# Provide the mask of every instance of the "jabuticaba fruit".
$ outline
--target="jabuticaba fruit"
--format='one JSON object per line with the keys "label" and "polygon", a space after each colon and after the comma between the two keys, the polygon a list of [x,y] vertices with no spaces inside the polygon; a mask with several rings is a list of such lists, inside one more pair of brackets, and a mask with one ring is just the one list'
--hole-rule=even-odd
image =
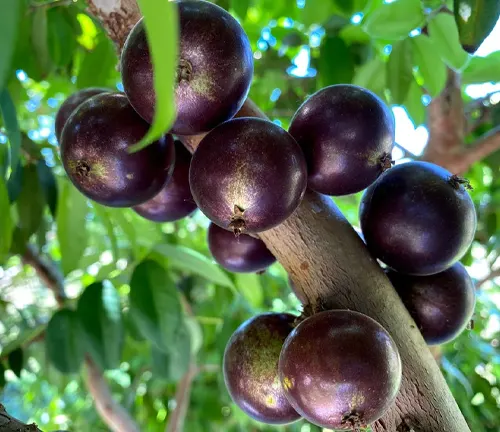
{"label": "jabuticaba fruit", "polygon": [[[177,72],[177,86],[175,91],[177,118],[170,132],[179,135],[191,135],[210,130],[219,124],[233,117],[241,107],[249,91],[253,75],[253,55],[249,40],[239,23],[225,10],[214,4],[202,0],[177,2],[180,22],[180,48]],[[154,116],[156,99],[153,80],[153,72],[145,29],[141,19],[128,36],[122,52],[121,61],[121,70],[124,89],[132,105],[145,120],[151,123]]]}
{"label": "jabuticaba fruit", "polygon": [[226,387],[232,399],[247,415],[260,422],[271,424],[286,424],[297,420],[301,417],[292,407],[285,396],[278,377],[278,363],[283,343],[292,330],[295,317],[289,314],[267,313],[252,318],[243,323],[233,334],[226,347],[223,362],[223,373]]}
{"label": "jabuticaba fruit", "polygon": [[194,153],[190,168],[190,185],[193,196],[200,210],[213,222],[222,228],[232,230],[235,234],[246,233],[256,233],[273,228],[289,217],[299,205],[305,192],[307,180],[307,167],[302,151],[292,136],[276,124],[262,119],[242,117],[230,120],[218,126],[205,136]]}
{"label": "jabuticaba fruit", "polygon": [[95,87],[91,88],[86,88],[78,91],[73,94],[66,99],[61,105],[56,115],[55,120],[55,134],[58,141],[60,141],[63,129],[66,122],[70,116],[79,105],[91,97],[106,92],[111,92],[111,90],[104,88]]}
{"label": "jabuticaba fruit", "polygon": [[208,230],[208,246],[210,251],[216,262],[224,268],[232,272],[239,272],[244,273],[264,271],[277,260],[262,240],[245,234],[236,237],[233,232],[221,228],[215,224],[211,223]]}
{"label": "jabuticaba fruit", "polygon": [[67,175],[79,191],[88,198],[103,205],[113,207],[131,207],[142,203],[154,197],[163,187],[170,178],[174,167],[175,157],[174,141],[171,135],[167,135],[138,152],[129,152],[129,148],[138,142],[146,135],[150,126],[134,111],[125,95],[120,93],[104,93],[92,97],[80,105],[68,119],[62,133],[60,145],[62,162]]}
{"label": "jabuticaba fruit", "polygon": [[477,223],[475,208],[466,188],[465,180],[453,175],[443,168],[429,162],[409,162],[395,166],[386,172],[364,192],[360,205],[360,219],[363,236],[370,252],[389,267],[401,273],[421,276],[439,273],[450,267],[463,256],[473,241]]}
{"label": "jabuticaba fruit", "polygon": [[156,222],[172,222],[188,216],[195,211],[197,207],[191,194],[189,183],[189,168],[191,160],[191,154],[178,139],[175,143],[175,165],[171,179],[166,184],[156,196],[149,200],[137,206],[133,207],[133,210],[146,219]]}
{"label": "jabuticaba fruit", "polygon": [[500,0],[454,0],[454,15],[458,30],[460,42],[464,50],[471,54],[474,54],[494,28],[500,16]]}
{"label": "jabuticaba fruit", "polygon": [[333,310],[318,313],[302,321],[288,336],[281,351],[279,363],[279,376],[287,398],[297,412],[313,424],[330,429],[350,430],[365,427],[382,417],[394,401],[399,390],[402,376],[402,365],[397,346],[389,334],[378,322],[363,314],[348,310]]}
{"label": "jabuticaba fruit", "polygon": [[427,276],[415,276],[403,275],[392,270],[386,271],[386,273],[421,332],[428,345],[442,344],[450,341],[457,337],[466,327],[470,321],[475,308],[475,286],[463,265],[458,261],[450,268],[438,274]]}
{"label": "jabuticaba fruit", "polygon": [[289,131],[301,146],[306,158],[308,167],[308,187],[322,194],[338,196],[359,192],[372,184],[383,171],[391,167],[391,157],[395,134],[395,126],[393,114],[380,98],[370,91],[354,85],[342,85],[329,86],[318,91],[305,101],[299,108],[292,119]]}

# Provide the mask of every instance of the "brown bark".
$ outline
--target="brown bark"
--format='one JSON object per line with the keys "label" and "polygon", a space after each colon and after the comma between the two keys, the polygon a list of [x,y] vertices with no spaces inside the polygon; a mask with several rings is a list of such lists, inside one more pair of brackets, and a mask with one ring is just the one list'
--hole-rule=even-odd
{"label": "brown bark", "polygon": [[[421,335],[384,273],[368,252],[360,238],[338,209],[331,199],[309,191],[299,208],[288,220],[273,230],[262,233],[261,237],[291,276],[297,287],[312,305],[330,308],[348,308],[365,313],[377,320],[389,330],[398,345],[403,363],[403,378],[401,390],[393,407],[380,421],[373,425],[375,432],[393,432],[414,429],[420,432],[467,432],[469,429],[453,398],[439,369]],[[244,108],[245,115],[265,116],[248,100]],[[184,137],[185,144],[193,151],[198,144],[200,137]]]}
{"label": "brown bark", "polygon": [[27,425],[12,417],[8,414],[4,406],[0,403],[0,432],[42,432],[35,423]]}

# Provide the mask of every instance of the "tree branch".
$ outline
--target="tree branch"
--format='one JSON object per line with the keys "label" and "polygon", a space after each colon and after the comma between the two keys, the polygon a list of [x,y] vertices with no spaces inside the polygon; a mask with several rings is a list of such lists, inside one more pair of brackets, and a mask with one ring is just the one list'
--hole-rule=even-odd
{"label": "tree branch", "polygon": [[42,432],[35,423],[27,425],[12,417],[8,414],[4,406],[0,403],[0,432]]}
{"label": "tree branch", "polygon": [[496,278],[500,277],[500,267],[499,269],[491,270],[491,271],[488,275],[483,278],[478,280],[475,285],[477,290],[481,289],[483,285],[484,285],[488,282],[493,280]]}
{"label": "tree branch", "polygon": [[187,371],[177,385],[175,397],[176,406],[169,418],[165,431],[166,432],[182,432],[184,429],[184,420],[189,406],[192,384],[194,379],[200,370],[192,363]]}

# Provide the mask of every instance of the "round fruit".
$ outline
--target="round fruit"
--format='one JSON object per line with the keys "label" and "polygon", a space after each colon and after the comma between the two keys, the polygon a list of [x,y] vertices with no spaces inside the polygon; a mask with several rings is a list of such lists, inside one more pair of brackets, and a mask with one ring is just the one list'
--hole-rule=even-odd
{"label": "round fruit", "polygon": [[[248,38],[240,25],[228,12],[216,5],[205,1],[177,1],[180,21],[180,48],[176,91],[177,118],[172,128],[172,133],[183,135],[190,135],[210,130],[224,121],[233,117],[242,105],[248,93],[253,75],[253,54]],[[142,20],[136,24],[127,39],[121,55],[121,67],[124,89],[132,105],[145,120],[151,123],[154,115],[156,99],[154,89],[152,65],[144,26]]]}
{"label": "round fruit", "polygon": [[392,113],[379,97],[367,90],[357,86],[348,84],[329,86],[315,93],[299,107],[292,120],[289,131],[303,149],[308,165],[308,187],[320,193],[328,195],[345,195],[361,191],[373,183],[382,172],[391,166],[391,154],[394,142],[395,126]]}
{"label": "round fruit", "polygon": [[231,232],[211,223],[208,230],[208,244],[210,251],[216,262],[226,269],[232,272],[258,272],[264,270],[276,261],[275,257],[267,248],[265,244],[262,240],[243,234],[237,237]]}
{"label": "round fruit", "polygon": [[230,339],[225,350],[223,364],[223,371],[225,383],[232,400],[246,413],[251,417],[262,422],[272,424],[285,424],[297,420],[301,417],[291,406],[284,395],[283,390],[278,378],[278,362],[283,343],[288,335],[292,331],[295,317],[289,314],[267,313],[252,318],[243,323],[235,332]]}
{"label": "round fruit", "polygon": [[104,93],[93,97],[81,104],[70,117],[65,125],[61,139],[61,156],[64,167],[70,179],[80,192],[90,199],[107,206],[116,207],[130,207],[144,202],[154,197],[170,178],[174,167],[175,151],[173,137],[167,135],[143,149],[134,153],[129,152],[129,147],[140,141],[148,131],[149,125],[137,115],[129,103],[125,95],[117,93]]}
{"label": "round fruit", "polygon": [[438,273],[448,268],[462,257],[472,242],[476,228],[476,215],[474,205],[464,185],[465,180],[453,175],[443,168],[427,162],[410,162],[393,167],[382,175],[363,195],[360,206],[360,214],[361,228],[367,245],[372,254],[393,269],[401,273],[419,275],[428,275]]}
{"label": "round fruit", "polygon": [[197,209],[196,205],[191,194],[189,183],[189,168],[191,160],[191,155],[180,141],[175,141],[175,166],[173,172],[172,177],[156,196],[140,205],[133,207],[133,210],[145,218],[157,222],[172,222],[183,218],[189,215]]}
{"label": "round fruit", "polygon": [[299,146],[287,132],[272,122],[255,118],[238,118],[226,122],[211,131],[201,142],[193,156],[190,169],[190,186],[195,201],[202,212],[213,222],[225,229],[231,229],[237,234],[247,232],[255,233],[267,230],[281,223],[293,213],[300,203],[306,188],[306,164]]}
{"label": "round fruit", "polygon": [[330,429],[347,429],[364,427],[382,417],[394,401],[400,386],[402,374],[402,366],[397,347],[389,334],[379,323],[364,314],[347,310],[333,310],[318,313],[304,320],[288,336],[282,348],[279,363],[279,376],[287,398],[296,411],[313,424]]}
{"label": "round fruit", "polygon": [[65,124],[68,119],[78,106],[85,101],[91,97],[105,92],[110,92],[110,90],[105,88],[87,88],[78,91],[67,98],[61,105],[56,115],[55,120],[55,134],[58,141],[60,141],[62,132]]}
{"label": "round fruit", "polygon": [[458,262],[446,271],[434,275],[426,276],[415,276],[403,275],[391,270],[386,273],[396,289],[403,302],[418,326],[426,342],[430,345],[446,343],[458,336],[465,328],[470,321],[475,307],[475,287],[462,263]]}

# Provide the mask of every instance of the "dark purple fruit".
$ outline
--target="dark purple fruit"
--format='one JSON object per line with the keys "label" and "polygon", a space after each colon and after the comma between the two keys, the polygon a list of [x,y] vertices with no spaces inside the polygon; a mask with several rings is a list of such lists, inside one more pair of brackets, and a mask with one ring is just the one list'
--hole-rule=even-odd
{"label": "dark purple fruit", "polygon": [[83,195],[103,205],[114,207],[129,207],[140,204],[154,197],[171,177],[174,165],[175,155],[174,141],[171,135],[167,135],[140,151],[133,153],[128,152],[129,147],[137,143],[148,132],[149,126],[133,109],[124,94],[114,93],[105,93],[93,97],[82,103],[68,119],[61,138],[61,156],[65,170],[73,183]]}
{"label": "dark purple fruit", "polygon": [[327,195],[345,195],[361,191],[373,183],[382,172],[391,166],[391,154],[394,141],[395,129],[394,118],[391,111],[377,95],[363,88],[353,85],[344,84],[330,86],[316,92],[299,107],[292,120],[289,131],[303,149],[308,165],[308,188]]}
{"label": "dark purple fruit", "polygon": [[58,141],[60,141],[63,129],[65,124],[67,120],[77,107],[82,103],[91,97],[105,92],[110,92],[111,90],[104,88],[87,88],[78,91],[67,98],[61,105],[56,115],[55,120],[55,134]]}
{"label": "dark purple fruit", "polygon": [[319,313],[303,321],[290,334],[283,345],[279,362],[279,375],[287,398],[296,411],[313,424],[330,429],[348,429],[364,427],[382,417],[394,401],[400,386],[402,374],[402,366],[397,347],[389,334],[379,323],[367,316],[357,312],[346,310],[333,310]]}
{"label": "dark purple fruit", "polygon": [[372,254],[393,269],[401,273],[419,275],[428,275],[438,273],[450,267],[464,255],[472,242],[476,228],[476,212],[463,180],[437,165],[425,162],[410,162],[393,167],[381,176],[363,195],[360,206],[360,214],[361,228],[367,245]]}
{"label": "dark purple fruit", "polygon": [[[190,135],[210,130],[219,124],[233,117],[242,105],[248,93],[253,75],[253,54],[248,38],[240,25],[228,12],[216,5],[205,1],[183,1],[178,3],[180,22],[180,46],[176,94],[177,118],[172,128],[172,133],[183,135]],[[121,57],[122,78],[125,91],[132,105],[145,120],[151,123],[154,116],[156,96],[154,90],[152,65],[142,19],[136,25],[127,38]]]}
{"label": "dark purple fruit", "polygon": [[252,318],[243,323],[235,332],[230,339],[225,349],[223,365],[224,380],[228,391],[233,401],[247,414],[254,419],[269,424],[286,424],[299,419],[300,415],[294,410],[285,397],[278,376],[278,362],[283,343],[288,335],[292,331],[295,317],[289,314],[267,313]]}
{"label": "dark purple fruit", "polygon": [[272,122],[255,118],[237,118],[224,123],[213,130],[204,138],[193,155],[190,170],[190,186],[195,201],[202,212],[213,222],[223,228],[233,230],[236,234],[247,232],[254,233],[267,230],[281,223],[293,213],[298,206],[304,194],[306,186],[306,164],[299,146],[287,132]]}
{"label": "dark purple fruit", "polygon": [[405,275],[392,271],[387,271],[387,275],[396,289],[403,302],[418,326],[426,342],[430,345],[446,343],[458,336],[466,327],[472,316],[475,305],[475,287],[465,268],[461,263],[457,262],[449,269],[437,274],[428,276],[413,276]]}
{"label": "dark purple fruit", "polygon": [[233,232],[221,228],[215,224],[211,223],[208,230],[208,245],[211,253],[217,263],[226,269],[232,272],[258,272],[264,270],[277,260],[262,240],[243,234],[236,237]]}
{"label": "dark purple fruit", "polygon": [[167,183],[156,196],[140,205],[133,207],[133,210],[145,218],[157,222],[172,222],[183,218],[189,215],[197,209],[196,205],[191,194],[189,183],[189,168],[191,159],[191,155],[180,141],[175,141],[175,165],[171,179]]}

